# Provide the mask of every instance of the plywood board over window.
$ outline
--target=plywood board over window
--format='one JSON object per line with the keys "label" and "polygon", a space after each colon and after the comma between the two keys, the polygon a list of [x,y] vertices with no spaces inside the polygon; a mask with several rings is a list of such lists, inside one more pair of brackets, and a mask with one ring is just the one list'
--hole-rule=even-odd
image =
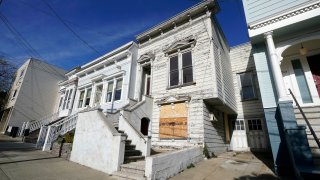
{"label": "plywood board over window", "polygon": [[187,126],[187,122],[188,112],[187,108],[186,103],[182,102],[184,103],[178,103],[163,105],[161,106],[160,115],[160,122],[159,126],[160,132],[159,132],[161,140],[162,139],[185,139],[188,137]]}

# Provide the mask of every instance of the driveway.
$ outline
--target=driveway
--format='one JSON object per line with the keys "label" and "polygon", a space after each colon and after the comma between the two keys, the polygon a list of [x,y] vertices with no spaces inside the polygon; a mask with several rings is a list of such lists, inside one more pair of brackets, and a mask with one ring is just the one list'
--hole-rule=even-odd
{"label": "driveway", "polygon": [[0,135],[0,179],[3,180],[83,180],[98,180],[102,179],[107,180],[112,180],[113,178],[107,174],[92,169],[60,158],[54,156],[49,153],[38,150],[35,149],[33,144],[21,143],[21,139],[17,138],[12,138],[4,135]]}

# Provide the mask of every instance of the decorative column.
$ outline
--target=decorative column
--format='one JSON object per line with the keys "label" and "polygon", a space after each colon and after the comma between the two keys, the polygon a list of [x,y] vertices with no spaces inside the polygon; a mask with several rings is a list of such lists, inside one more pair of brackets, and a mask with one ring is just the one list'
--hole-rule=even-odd
{"label": "decorative column", "polygon": [[271,31],[266,33],[265,32],[264,37],[265,37],[269,55],[273,77],[275,82],[278,95],[278,101],[282,101],[289,100],[289,98],[287,95],[284,83],[282,74],[278,57],[276,51],[272,35],[274,33]]}

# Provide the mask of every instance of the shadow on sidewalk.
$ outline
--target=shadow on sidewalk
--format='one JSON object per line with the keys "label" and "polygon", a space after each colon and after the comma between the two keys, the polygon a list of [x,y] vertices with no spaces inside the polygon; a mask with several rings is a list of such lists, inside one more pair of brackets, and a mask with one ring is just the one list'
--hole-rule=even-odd
{"label": "shadow on sidewalk", "polygon": [[237,178],[234,178],[234,180],[256,180],[260,179],[265,180],[279,180],[279,178],[273,175],[269,174],[261,174],[257,175],[253,174],[254,175],[247,175],[241,176]]}
{"label": "shadow on sidewalk", "polygon": [[38,158],[34,159],[22,160],[15,161],[5,162],[0,162],[0,165],[7,164],[16,163],[25,162],[36,161],[40,160],[53,159],[60,158],[58,157],[48,157],[44,158]]}

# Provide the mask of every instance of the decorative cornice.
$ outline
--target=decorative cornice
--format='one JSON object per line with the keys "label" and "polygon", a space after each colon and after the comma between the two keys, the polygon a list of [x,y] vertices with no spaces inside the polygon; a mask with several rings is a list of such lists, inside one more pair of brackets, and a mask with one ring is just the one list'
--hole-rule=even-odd
{"label": "decorative cornice", "polygon": [[166,104],[181,102],[188,102],[192,99],[191,98],[190,96],[182,96],[176,95],[178,96],[169,96],[161,99],[155,102],[155,103],[159,105]]}
{"label": "decorative cornice", "polygon": [[249,25],[249,29],[255,30],[269,25],[286,19],[296,16],[300,14],[302,14],[315,9],[320,8],[320,2],[313,4],[309,6],[308,6],[302,8],[289,13],[284,14],[275,18],[267,20],[261,23],[253,25]]}

